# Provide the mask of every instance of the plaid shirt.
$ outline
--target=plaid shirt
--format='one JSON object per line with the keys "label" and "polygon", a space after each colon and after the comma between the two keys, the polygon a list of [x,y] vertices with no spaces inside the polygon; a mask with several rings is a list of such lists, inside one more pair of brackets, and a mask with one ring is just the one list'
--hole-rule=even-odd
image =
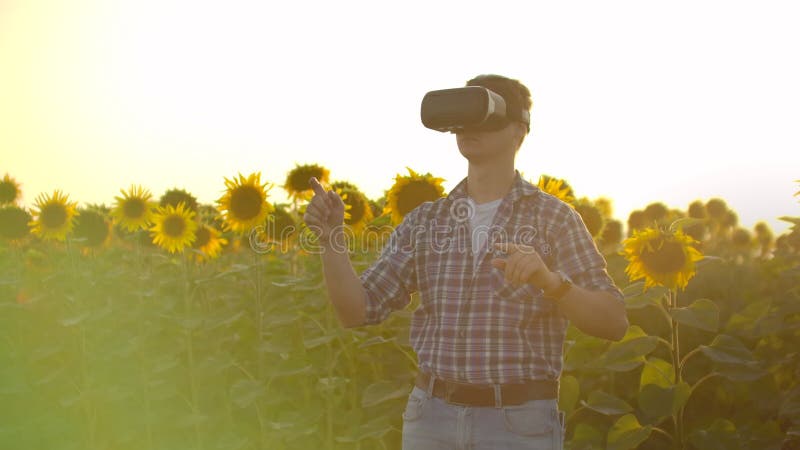
{"label": "plaid shirt", "polygon": [[525,181],[517,171],[513,186],[501,202],[488,233],[488,243],[478,254],[477,270],[473,269],[473,255],[470,235],[469,222],[471,211],[467,197],[467,179],[462,180],[447,197],[422,204],[406,215],[402,223],[395,229],[377,261],[361,274],[360,278],[367,292],[366,319],[369,324],[380,323],[394,310],[404,308],[409,302],[411,293],[420,292],[420,305],[413,313],[410,326],[410,339],[422,370],[443,379],[471,383],[512,383],[532,379],[557,379],[561,373],[563,346],[567,321],[550,300],[543,298],[541,290],[527,283],[517,288],[504,281],[504,273],[489,263],[493,256],[500,256],[492,247],[492,242],[512,242],[533,246],[550,269],[563,271],[574,284],[588,289],[610,291],[622,301],[623,295],[606,272],[606,264],[578,213],[568,205]]}

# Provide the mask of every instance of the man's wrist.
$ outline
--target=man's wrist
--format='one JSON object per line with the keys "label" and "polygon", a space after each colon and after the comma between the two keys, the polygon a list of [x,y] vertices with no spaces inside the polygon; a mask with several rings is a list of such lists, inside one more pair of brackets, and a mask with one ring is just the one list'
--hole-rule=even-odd
{"label": "man's wrist", "polygon": [[552,271],[548,271],[547,275],[547,279],[546,283],[542,287],[542,291],[545,293],[549,293],[555,290],[561,285],[562,279],[561,275],[557,272]]}
{"label": "man's wrist", "polygon": [[571,281],[567,275],[560,271],[551,272],[555,282],[547,287],[547,289],[543,289],[543,296],[557,302],[570,290],[573,285]]}
{"label": "man's wrist", "polygon": [[345,233],[340,227],[336,227],[328,234],[320,237],[319,244],[325,251],[335,251],[340,253],[348,251],[348,247]]}

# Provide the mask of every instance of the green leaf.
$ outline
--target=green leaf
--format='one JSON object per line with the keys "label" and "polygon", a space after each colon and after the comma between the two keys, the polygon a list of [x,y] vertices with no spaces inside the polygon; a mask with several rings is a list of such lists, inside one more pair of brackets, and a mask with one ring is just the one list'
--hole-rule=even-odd
{"label": "green leaf", "polygon": [[338,334],[333,333],[324,335],[309,339],[304,340],[304,344],[305,348],[310,350],[319,346],[327,344],[336,339],[337,335]]}
{"label": "green leaf", "polygon": [[708,331],[715,331],[718,329],[719,315],[719,309],[713,301],[706,299],[698,299],[687,307],[681,308],[674,308],[669,311],[674,320],[680,324]]}
{"label": "green leaf", "polygon": [[398,430],[391,423],[390,418],[384,415],[380,415],[365,423],[360,424],[351,428],[349,433],[342,436],[337,436],[334,441],[341,443],[356,444],[368,439],[381,439],[387,433],[393,430]]}
{"label": "green leaf", "polygon": [[642,371],[640,378],[640,387],[650,384],[665,388],[669,388],[674,384],[675,376],[673,365],[669,362],[655,357],[652,357],[647,359],[646,363]]}
{"label": "green leaf", "polygon": [[672,233],[678,230],[682,230],[686,227],[705,223],[705,219],[694,218],[690,217],[684,217],[686,218],[681,218],[674,221],[670,224],[669,229]]}
{"label": "green leaf", "polygon": [[230,396],[232,401],[240,408],[245,408],[249,406],[265,394],[265,389],[261,382],[248,379],[241,379],[232,385],[230,389]]}
{"label": "green leaf", "polygon": [[378,382],[371,384],[365,388],[362,394],[361,406],[366,408],[372,406],[385,402],[405,397],[407,397],[409,393],[409,387],[404,384],[399,384],[395,382],[385,381],[378,381]]}
{"label": "green leaf", "polygon": [[688,439],[691,444],[696,448],[707,450],[734,450],[742,448],[740,444],[741,438],[738,433],[734,424],[728,420],[718,418],[707,428],[694,430],[689,434]]}
{"label": "green leaf", "polygon": [[580,386],[577,378],[571,375],[561,376],[558,402],[559,406],[559,409],[565,412],[565,414],[569,414],[574,410],[579,398],[580,392]]}
{"label": "green leaf", "polygon": [[652,426],[641,426],[635,416],[631,414],[627,414],[616,421],[609,430],[607,436],[607,450],[624,450],[635,449],[649,437],[652,431]]}
{"label": "green leaf", "polygon": [[661,300],[667,292],[666,288],[658,286],[644,291],[644,282],[640,281],[632,284],[623,289],[625,300],[626,309],[641,309],[650,306],[659,306]]}
{"label": "green leaf", "polygon": [[582,423],[578,423],[575,427],[572,437],[569,448],[585,450],[603,450],[605,447],[605,443],[606,437],[602,431],[590,425]]}
{"label": "green leaf", "polygon": [[633,411],[633,408],[623,400],[619,398],[601,391],[593,391],[589,396],[587,401],[580,402],[589,409],[590,409],[604,415],[616,415],[625,414]]}
{"label": "green leaf", "polygon": [[780,418],[789,420],[793,419],[800,425],[800,421],[795,420],[800,416],[800,385],[797,385],[785,395],[778,414]]}
{"label": "green leaf", "polygon": [[626,334],[621,341],[612,343],[608,350],[598,362],[599,367],[615,371],[628,371],[644,363],[644,357],[653,351],[657,345],[658,341],[657,337],[648,335],[639,327],[634,325],[629,328]]}
{"label": "green leaf", "polygon": [[574,371],[596,366],[596,362],[608,347],[608,341],[583,334],[579,334],[573,343],[567,342],[563,371]]}
{"label": "green leaf", "polygon": [[639,407],[651,418],[656,419],[674,415],[686,404],[691,393],[691,388],[687,383],[683,381],[679,384],[667,387],[661,387],[654,384],[648,384],[641,387],[638,396]]}
{"label": "green leaf", "polygon": [[742,382],[749,381],[754,381],[768,374],[769,372],[759,366],[759,362],[751,361],[753,362],[739,363],[734,364],[718,363],[715,364],[714,371],[720,374],[720,375],[733,381],[738,381]]}
{"label": "green leaf", "polygon": [[709,346],[703,345],[699,346],[702,352],[709,358],[714,361],[719,363],[740,364],[748,363],[753,360],[752,353],[738,340],[731,336],[721,334],[717,336]]}
{"label": "green leaf", "polygon": [[87,310],[79,314],[63,319],[58,322],[65,327],[69,327],[80,324],[82,322],[92,314],[91,311]]}

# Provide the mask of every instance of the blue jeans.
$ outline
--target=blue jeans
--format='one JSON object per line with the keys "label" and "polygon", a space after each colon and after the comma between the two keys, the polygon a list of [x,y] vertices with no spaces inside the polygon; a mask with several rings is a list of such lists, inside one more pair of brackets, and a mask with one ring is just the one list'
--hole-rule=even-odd
{"label": "blue jeans", "polygon": [[558,450],[563,449],[564,427],[563,413],[559,412],[556,400],[533,400],[523,404],[499,408],[491,407],[476,407],[452,405],[439,398],[430,396],[425,390],[415,387],[410,394],[403,416],[402,446],[403,450],[506,450],[527,449]]}

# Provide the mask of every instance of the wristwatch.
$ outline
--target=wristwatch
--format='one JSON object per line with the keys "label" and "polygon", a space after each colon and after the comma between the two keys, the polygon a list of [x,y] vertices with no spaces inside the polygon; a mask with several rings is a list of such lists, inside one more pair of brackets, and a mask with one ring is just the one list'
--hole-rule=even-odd
{"label": "wristwatch", "polygon": [[561,271],[554,272],[559,276],[560,280],[559,285],[551,290],[547,291],[543,291],[543,296],[555,302],[559,301],[571,288],[573,284],[569,277]]}

